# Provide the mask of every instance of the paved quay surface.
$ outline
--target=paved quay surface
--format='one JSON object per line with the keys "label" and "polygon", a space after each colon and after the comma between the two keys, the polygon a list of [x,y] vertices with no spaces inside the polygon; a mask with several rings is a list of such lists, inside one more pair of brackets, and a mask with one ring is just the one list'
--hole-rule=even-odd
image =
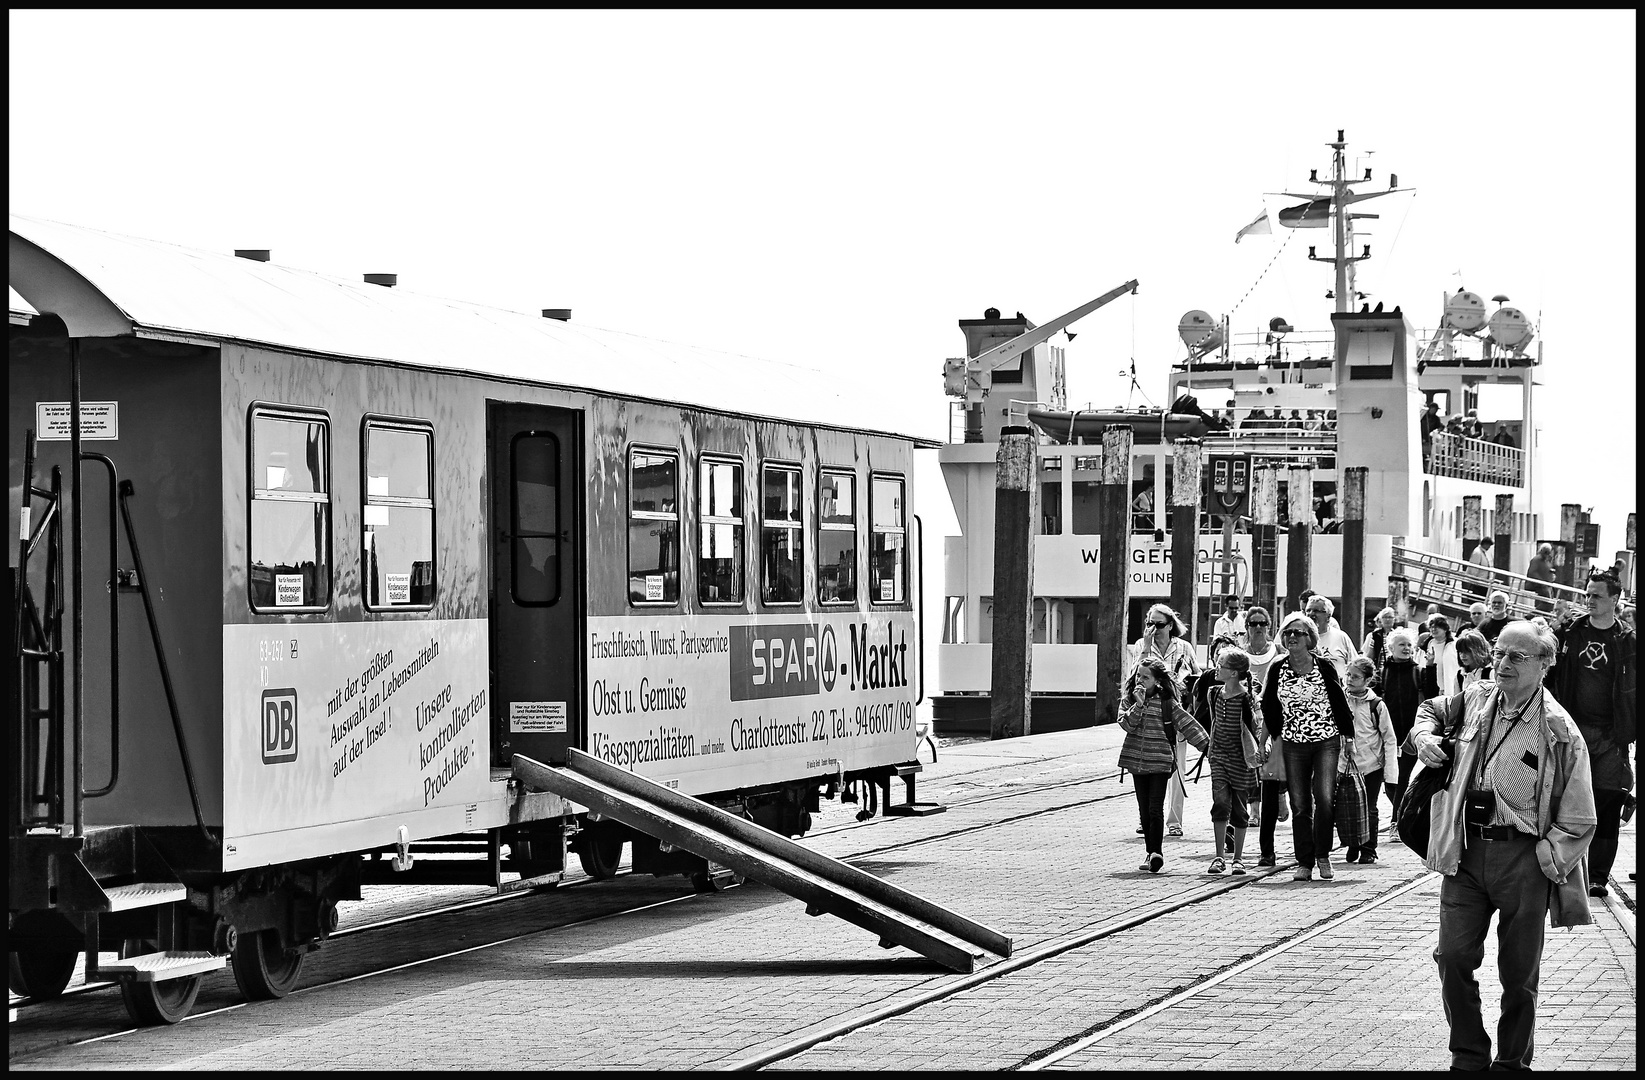
{"label": "paved quay surface", "polygon": [[[1189,786],[1184,838],[1167,840],[1165,873],[1143,874],[1132,786],[1115,778],[1120,732],[1109,727],[947,747],[922,777],[918,797],[950,806],[945,814],[850,824],[856,807],[826,802],[815,831],[809,844],[1012,936],[1013,958],[981,957],[972,976],[952,974],[903,949],[881,950],[871,934],[834,917],[806,918],[801,903],[758,883],[550,932],[522,919],[503,942],[393,972],[83,1045],[59,1047],[10,1063],[13,1069],[379,1069],[539,1068],[724,1069],[767,1061],[788,1069],[1445,1069],[1449,1059],[1433,961],[1439,883],[1408,850],[1385,838],[1378,866],[1339,867],[1335,882],[1292,883],[1286,861],[1274,873],[1239,879],[1204,874],[1212,852],[1208,782]],[[1634,1071],[1637,1067],[1636,952],[1632,936],[1634,824],[1628,824],[1617,864],[1622,887],[1595,905],[1595,925],[1547,934],[1535,1067]],[[1488,1028],[1495,1028],[1494,938],[1480,972]],[[878,1022],[824,1039],[852,1019]],[[1282,861],[1289,846],[1289,822],[1277,831]]]}

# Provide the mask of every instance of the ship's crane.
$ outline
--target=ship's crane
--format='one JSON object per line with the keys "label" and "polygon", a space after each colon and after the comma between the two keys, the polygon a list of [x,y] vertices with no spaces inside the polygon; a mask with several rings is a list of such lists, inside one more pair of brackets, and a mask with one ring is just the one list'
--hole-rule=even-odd
{"label": "ship's crane", "polygon": [[951,358],[945,362],[945,392],[952,396],[969,398],[969,390],[982,387],[982,376],[1008,363],[1078,320],[1125,294],[1137,292],[1139,282],[1134,279],[1051,321],[1016,336],[969,360]]}

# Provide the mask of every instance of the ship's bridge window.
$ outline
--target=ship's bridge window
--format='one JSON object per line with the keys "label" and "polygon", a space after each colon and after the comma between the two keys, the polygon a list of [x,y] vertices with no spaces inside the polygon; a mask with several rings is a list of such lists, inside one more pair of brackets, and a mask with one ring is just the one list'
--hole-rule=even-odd
{"label": "ship's bridge window", "polygon": [[324,413],[257,404],[252,406],[250,447],[249,598],[253,609],[280,613],[322,610],[329,605],[331,594],[331,525],[329,420]]}
{"label": "ship's bridge window", "polygon": [[804,582],[802,473],[799,466],[762,465],[762,601],[768,604],[797,604],[803,601]]}
{"label": "ship's bridge window", "polygon": [[629,572],[629,600],[635,604],[675,604],[679,597],[679,486],[678,455],[672,451],[636,448],[630,453]]}
{"label": "ship's bridge window", "polygon": [[819,520],[818,577],[819,600],[823,603],[855,603],[857,596],[857,522],[856,475],[850,472],[823,470],[819,485]]}
{"label": "ship's bridge window", "polygon": [[699,601],[706,604],[741,604],[745,590],[743,464],[739,461],[705,458],[700,463],[699,504]]}
{"label": "ship's bridge window", "polygon": [[903,478],[875,475],[871,482],[870,512],[873,535],[870,556],[870,597],[876,603],[903,603],[905,598],[906,526]]}
{"label": "ship's bridge window", "polygon": [[368,417],[363,422],[362,575],[365,607],[374,610],[428,609],[434,602],[435,582],[432,426],[420,421]]}

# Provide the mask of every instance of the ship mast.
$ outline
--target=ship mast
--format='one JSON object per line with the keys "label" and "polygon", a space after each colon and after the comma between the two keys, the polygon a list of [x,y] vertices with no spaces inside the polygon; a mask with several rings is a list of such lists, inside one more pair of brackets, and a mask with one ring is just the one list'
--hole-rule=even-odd
{"label": "ship mast", "polygon": [[[1350,311],[1355,294],[1355,263],[1371,258],[1370,245],[1364,245],[1362,253],[1357,255],[1350,254],[1355,246],[1354,220],[1361,218],[1378,218],[1378,214],[1348,213],[1348,207],[1353,203],[1402,190],[1396,187],[1397,177],[1390,175],[1390,187],[1385,191],[1358,193],[1351,190],[1351,185],[1371,181],[1371,171],[1368,167],[1363,178],[1353,180],[1347,175],[1344,130],[1338,129],[1336,140],[1327,144],[1333,151],[1332,176],[1328,179],[1319,179],[1315,169],[1309,178],[1312,182],[1330,187],[1328,200],[1334,231],[1334,256],[1321,259],[1311,246],[1309,250],[1309,260],[1333,262],[1335,270],[1335,310],[1340,313]],[[1304,196],[1314,202],[1320,201],[1317,196]]]}

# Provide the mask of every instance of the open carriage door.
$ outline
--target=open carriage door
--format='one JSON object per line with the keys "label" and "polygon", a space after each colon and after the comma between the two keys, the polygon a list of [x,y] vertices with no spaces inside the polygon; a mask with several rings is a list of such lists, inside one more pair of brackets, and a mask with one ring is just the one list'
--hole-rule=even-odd
{"label": "open carriage door", "polygon": [[494,765],[506,765],[514,753],[547,763],[564,764],[567,746],[583,747],[583,543],[581,523],[584,498],[580,412],[552,407],[492,401],[488,403],[488,475],[490,479],[491,610],[490,636]]}

